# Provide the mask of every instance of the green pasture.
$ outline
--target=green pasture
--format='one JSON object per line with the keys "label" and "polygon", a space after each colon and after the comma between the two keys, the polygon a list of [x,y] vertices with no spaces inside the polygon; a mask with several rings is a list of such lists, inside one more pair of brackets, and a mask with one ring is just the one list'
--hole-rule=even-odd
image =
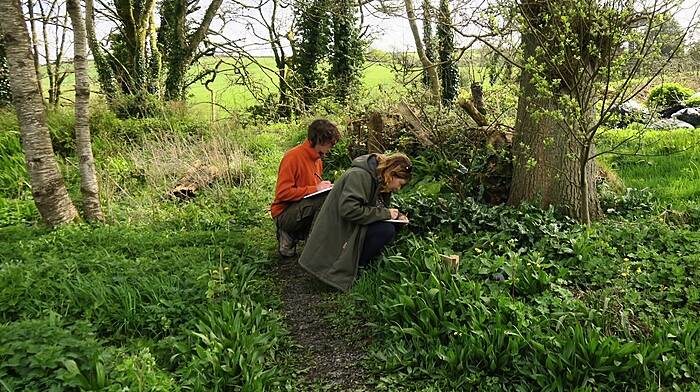
{"label": "green pasture", "polygon": [[599,137],[600,149],[614,145],[623,140],[630,139],[628,144],[601,158],[617,173],[627,187],[651,190],[659,202],[680,207],[700,203],[700,129],[691,130],[683,129],[668,131],[641,130],[632,128],[621,130],[609,130]]}
{"label": "green pasture", "polygon": [[[273,57],[257,57],[256,62],[244,61],[245,67],[240,67],[240,63],[232,63],[230,58],[221,58],[224,62],[219,68],[219,72],[216,78],[209,86],[212,91],[208,90],[203,82],[196,82],[189,87],[187,99],[190,108],[195,112],[205,116],[209,115],[212,92],[214,102],[218,105],[217,110],[219,118],[229,117],[225,111],[237,111],[259,103],[254,96],[264,98],[269,94],[274,93],[277,80],[274,72],[275,66]],[[384,93],[393,93],[395,88],[399,87],[395,79],[390,66],[380,62],[366,63],[363,75],[363,95],[374,95]],[[62,84],[62,105],[71,106],[74,99],[74,75],[71,70],[65,78]],[[96,70],[91,62],[88,72],[91,79],[91,88],[93,92],[93,99],[99,95],[99,87]],[[45,67],[41,67],[42,81],[45,97],[48,93],[48,80]],[[217,60],[209,59],[204,63],[208,67],[213,67]],[[203,67],[196,67],[190,71],[194,74],[202,71]]]}

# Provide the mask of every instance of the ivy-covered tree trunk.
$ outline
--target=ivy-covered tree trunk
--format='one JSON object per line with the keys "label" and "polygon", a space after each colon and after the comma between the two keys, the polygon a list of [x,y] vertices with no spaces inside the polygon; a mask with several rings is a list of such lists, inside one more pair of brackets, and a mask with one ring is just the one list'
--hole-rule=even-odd
{"label": "ivy-covered tree trunk", "polygon": [[149,61],[147,49],[147,42],[149,35],[149,22],[155,6],[155,0],[114,0],[115,12],[120,24],[119,28],[120,34],[114,36],[120,38],[124,42],[113,42],[113,46],[124,48],[119,54],[113,53],[113,58],[117,63],[111,66],[119,68],[124,72],[121,83],[125,93],[144,97],[150,84]]}
{"label": "ivy-covered tree trunk", "polygon": [[93,0],[85,0],[85,24],[87,40],[94,62],[98,77],[98,81],[108,103],[111,103],[115,97],[117,89],[114,73],[109,63],[105,57],[105,53],[96,38],[94,23],[94,9]]}
{"label": "ivy-covered tree trunk", "polygon": [[299,20],[297,35],[298,39],[294,61],[296,74],[299,80],[302,100],[305,107],[307,108],[314,104],[318,98],[318,91],[321,80],[321,76],[318,69],[319,62],[328,54],[328,47],[330,31],[329,25],[328,0],[313,0],[307,5],[300,3],[301,8],[297,8],[295,11]]}
{"label": "ivy-covered tree trunk", "polygon": [[188,1],[184,0],[165,0],[161,8],[161,19],[160,44],[163,49],[165,61],[167,68],[167,75],[165,83],[165,98],[169,100],[184,100],[186,95],[186,88],[187,84],[186,75],[193,62],[197,57],[197,50],[206,37],[211,23],[221,5],[224,0],[213,0],[209,5],[201,22],[195,31],[188,35],[187,28]]}
{"label": "ivy-covered tree trunk", "polygon": [[448,0],[440,0],[440,7],[437,20],[437,35],[439,46],[440,73],[442,85],[442,100],[444,104],[450,104],[458,96],[460,80],[458,68],[453,58],[454,48],[454,33],[452,29],[452,21],[449,4]]}
{"label": "ivy-covered tree trunk", "polygon": [[[513,144],[513,161],[514,169],[509,200],[510,204],[530,203],[543,207],[553,206],[563,213],[586,223],[601,214],[594,181],[595,169],[594,160],[588,159],[596,153],[593,144],[586,145],[581,142],[585,134],[584,130],[571,129],[565,117],[560,115],[562,98],[572,93],[554,79],[563,75],[552,68],[552,63],[547,61],[539,47],[542,43],[537,34],[541,37],[547,35],[533,29],[546,29],[546,23],[540,23],[546,14],[546,8],[541,6],[539,0],[525,0],[522,5],[523,16],[528,19],[530,28],[521,31],[523,57],[526,65],[521,74],[520,91]],[[547,85],[548,93],[542,95],[543,83]]]}
{"label": "ivy-covered tree trunk", "polygon": [[290,104],[289,89],[287,75],[287,58],[277,28],[277,23],[278,13],[280,6],[280,0],[272,0],[272,11],[268,31],[269,40],[277,69],[278,86],[279,90],[279,96],[277,113],[282,117],[286,117],[291,114],[292,108]]}
{"label": "ivy-covered tree trunk", "polygon": [[181,94],[184,90],[185,78],[185,70],[184,61],[187,42],[186,17],[187,15],[187,0],[167,0],[162,3],[160,11],[161,19],[161,27],[159,33],[159,43],[161,47],[166,66],[168,70],[165,82],[165,98],[168,100],[178,100],[183,99]]}
{"label": "ivy-covered tree trunk", "polygon": [[149,92],[160,98],[162,86],[161,80],[162,72],[162,57],[157,40],[156,28],[154,18],[155,14],[151,11],[149,23],[149,40],[150,60],[149,69],[150,73],[149,78],[150,83],[149,86]]}
{"label": "ivy-covered tree trunk", "polygon": [[26,160],[34,200],[41,217],[47,224],[54,226],[78,220],[78,213],[68,194],[53,151],[48,129],[46,113],[36,78],[29,38],[19,2],[15,0],[1,0],[0,5],[0,27],[8,61],[10,81],[14,105],[19,119],[21,138]]}
{"label": "ivy-covered tree trunk", "polygon": [[361,68],[364,60],[363,45],[359,37],[359,31],[355,14],[357,10],[357,3],[350,0],[339,0],[335,5],[332,14],[333,38],[333,48],[331,60],[331,67],[329,77],[334,86],[334,93],[337,101],[344,105],[356,91],[360,84]]}
{"label": "ivy-covered tree trunk", "polygon": [[[434,22],[432,6],[429,0],[423,0],[422,6],[423,16],[423,41],[425,49],[425,53],[427,58],[431,63],[435,63],[437,59],[437,55],[436,46],[434,40],[435,38],[433,30],[433,24]],[[423,83],[426,87],[430,87],[430,77],[428,72],[424,70],[423,73]]]}
{"label": "ivy-covered tree trunk", "polygon": [[99,189],[94,159],[91,144],[89,121],[89,106],[90,88],[87,63],[87,43],[85,25],[78,0],[67,0],[67,11],[70,17],[74,36],[74,59],[75,83],[75,123],[76,149],[79,160],[79,170],[81,181],[81,191],[85,218],[89,221],[104,221],[99,195]]}

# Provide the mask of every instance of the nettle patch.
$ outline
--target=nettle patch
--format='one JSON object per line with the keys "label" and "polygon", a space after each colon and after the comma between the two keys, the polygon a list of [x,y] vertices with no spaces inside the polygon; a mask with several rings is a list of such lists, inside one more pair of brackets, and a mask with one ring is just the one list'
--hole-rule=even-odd
{"label": "nettle patch", "polygon": [[[693,388],[700,373],[695,359],[700,355],[700,343],[695,342],[700,326],[697,321],[700,305],[695,284],[700,276],[700,234],[666,224],[651,216],[634,221],[610,220],[585,228],[552,212],[528,207],[486,206],[448,194],[428,196],[415,192],[398,196],[399,204],[408,212],[412,222],[380,262],[375,273],[364,274],[352,293],[380,339],[373,348],[372,367],[383,376],[378,389],[396,390],[406,385],[440,389],[475,388],[490,390],[569,390],[579,387],[597,389]],[[443,264],[442,255],[457,254],[462,256],[457,271]]]}

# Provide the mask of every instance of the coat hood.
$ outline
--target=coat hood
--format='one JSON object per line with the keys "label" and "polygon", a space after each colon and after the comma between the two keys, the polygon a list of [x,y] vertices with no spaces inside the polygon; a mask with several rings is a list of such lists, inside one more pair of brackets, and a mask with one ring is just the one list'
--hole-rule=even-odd
{"label": "coat hood", "polygon": [[377,171],[377,166],[378,164],[376,154],[367,154],[355,158],[352,162],[351,167],[356,167],[361,168],[370,173],[372,177],[378,180]]}

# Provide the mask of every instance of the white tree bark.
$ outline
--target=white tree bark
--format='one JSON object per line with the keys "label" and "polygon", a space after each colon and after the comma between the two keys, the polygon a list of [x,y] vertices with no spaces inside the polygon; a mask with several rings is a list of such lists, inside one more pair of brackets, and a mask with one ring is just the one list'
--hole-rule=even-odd
{"label": "white tree bark", "polygon": [[79,0],[67,0],[67,10],[70,17],[74,35],[74,59],[75,81],[75,123],[76,149],[79,160],[79,171],[81,179],[81,192],[83,199],[83,206],[85,217],[88,221],[104,221],[99,195],[99,189],[91,143],[89,120],[89,106],[90,88],[87,67],[87,44],[85,22],[80,7]]}
{"label": "white tree bark", "polygon": [[5,45],[13,101],[19,120],[21,137],[31,184],[34,201],[44,221],[49,225],[54,226],[78,220],[78,214],[68,194],[53,151],[49,134],[46,115],[38,85],[29,38],[19,2],[15,0],[0,0],[0,28]]}

